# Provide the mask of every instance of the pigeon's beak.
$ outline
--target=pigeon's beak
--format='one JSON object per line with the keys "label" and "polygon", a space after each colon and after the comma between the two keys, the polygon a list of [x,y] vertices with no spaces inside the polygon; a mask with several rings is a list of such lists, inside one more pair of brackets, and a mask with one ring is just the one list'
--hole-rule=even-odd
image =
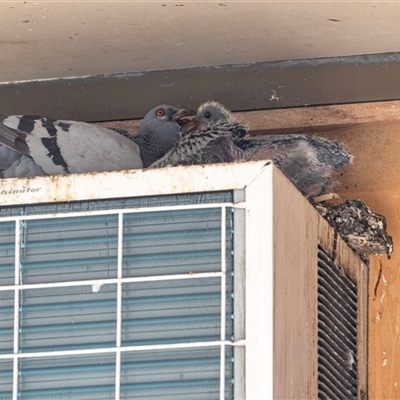
{"label": "pigeon's beak", "polygon": [[196,115],[196,112],[194,111],[182,109],[179,109],[173,116],[172,118],[173,120],[174,121],[182,127],[183,126],[188,123],[189,119],[185,117],[190,117]]}
{"label": "pigeon's beak", "polygon": [[185,134],[191,132],[197,131],[203,128],[203,125],[200,120],[195,117],[188,121],[182,126],[181,130],[181,134]]}

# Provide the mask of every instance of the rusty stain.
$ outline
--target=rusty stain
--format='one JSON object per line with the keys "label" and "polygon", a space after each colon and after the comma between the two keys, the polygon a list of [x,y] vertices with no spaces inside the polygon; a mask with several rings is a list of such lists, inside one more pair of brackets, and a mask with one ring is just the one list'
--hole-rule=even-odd
{"label": "rusty stain", "polygon": [[377,292],[380,280],[382,275],[382,271],[383,267],[382,266],[382,262],[379,260],[380,269],[379,270],[378,276],[374,289],[374,301],[377,295]]}

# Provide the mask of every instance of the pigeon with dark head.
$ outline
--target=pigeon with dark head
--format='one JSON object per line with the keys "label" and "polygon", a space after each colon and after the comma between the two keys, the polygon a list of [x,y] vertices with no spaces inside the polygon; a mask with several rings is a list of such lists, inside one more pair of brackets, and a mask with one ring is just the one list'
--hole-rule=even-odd
{"label": "pigeon with dark head", "polygon": [[[250,161],[271,159],[287,176],[298,189],[306,196],[314,197],[331,192],[335,184],[332,177],[333,173],[343,170],[352,160],[352,156],[341,143],[309,135],[300,134],[272,135],[253,137],[248,134],[246,129],[238,124],[230,112],[220,103],[212,101],[202,104],[195,117],[182,128],[182,140],[157,163],[177,165],[188,163],[188,159],[206,162],[209,157],[215,162],[228,162],[245,160]],[[205,137],[209,139],[204,146],[201,142]],[[189,146],[196,138],[198,145]],[[189,157],[182,157],[189,152],[194,153]],[[224,138],[222,143],[218,143],[218,137]],[[209,132],[213,132],[213,137],[209,138]],[[180,157],[171,158],[179,153]]]}
{"label": "pigeon with dark head", "polygon": [[[132,136],[125,131],[105,128],[95,124],[64,120],[56,120],[46,117],[25,115],[4,117],[0,117],[0,177],[5,178],[92,172],[112,171],[147,167],[166,153],[180,140],[180,133],[181,125],[186,121],[184,117],[195,113],[167,105],[160,105],[147,113],[142,122],[136,135]],[[179,118],[175,117],[179,110]]]}

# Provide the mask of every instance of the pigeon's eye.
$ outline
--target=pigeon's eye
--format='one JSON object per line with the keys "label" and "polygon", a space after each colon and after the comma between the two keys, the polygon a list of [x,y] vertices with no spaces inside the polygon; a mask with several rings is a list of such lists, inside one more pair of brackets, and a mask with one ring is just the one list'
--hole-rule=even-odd
{"label": "pigeon's eye", "polygon": [[206,111],[204,115],[205,117],[206,118],[210,118],[211,116],[211,114],[208,110],[207,113]]}
{"label": "pigeon's eye", "polygon": [[156,114],[158,117],[162,117],[165,116],[165,111],[162,109],[158,109],[157,111],[156,109]]}

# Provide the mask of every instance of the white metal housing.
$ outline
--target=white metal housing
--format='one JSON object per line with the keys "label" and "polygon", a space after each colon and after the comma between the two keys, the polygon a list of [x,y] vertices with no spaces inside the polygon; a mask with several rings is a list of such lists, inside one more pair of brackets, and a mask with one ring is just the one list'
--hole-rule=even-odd
{"label": "white metal housing", "polygon": [[[366,267],[334,232],[302,195],[295,189],[281,172],[268,161],[233,164],[169,168],[156,170],[142,170],[22,179],[0,180],[0,202],[3,207],[38,204],[106,199],[119,199],[178,194],[232,191],[233,197],[231,202],[140,207],[120,209],[22,215],[0,215],[0,223],[15,222],[15,271],[13,284],[0,286],[0,293],[14,291],[13,349],[0,355],[0,364],[12,366],[12,399],[24,398],[21,365],[21,360],[37,360],[41,358],[99,355],[112,355],[115,359],[115,373],[114,392],[115,399],[125,398],[122,390],[124,382],[121,378],[121,356],[156,351],[175,351],[181,349],[200,349],[212,346],[219,348],[220,364],[219,399],[309,399],[318,397],[318,313],[317,250],[319,245],[341,267],[358,288],[358,389],[357,398],[361,398],[366,391]],[[199,273],[188,269],[186,273],[131,276],[124,275],[124,219],[126,215],[194,209],[221,209],[220,246],[220,269]],[[148,282],[164,282],[167,287],[171,281],[190,282],[211,277],[219,279],[221,286],[219,339],[142,345],[123,345],[123,287],[128,284]],[[117,220],[117,275],[98,279],[24,281],[22,255],[24,250],[24,224],[34,220],[73,218],[113,214]],[[24,351],[21,347],[21,291],[42,290],[73,287],[87,287],[91,293],[101,292],[106,285],[116,285],[115,346],[48,351]],[[226,224],[225,215],[233,212],[233,338],[226,334],[227,318],[227,249]],[[226,376],[226,349],[233,349],[233,384]],[[232,395],[227,395],[227,384],[232,386]],[[181,377],[185,380],[185,368]],[[67,388],[64,394],[69,399]]]}

